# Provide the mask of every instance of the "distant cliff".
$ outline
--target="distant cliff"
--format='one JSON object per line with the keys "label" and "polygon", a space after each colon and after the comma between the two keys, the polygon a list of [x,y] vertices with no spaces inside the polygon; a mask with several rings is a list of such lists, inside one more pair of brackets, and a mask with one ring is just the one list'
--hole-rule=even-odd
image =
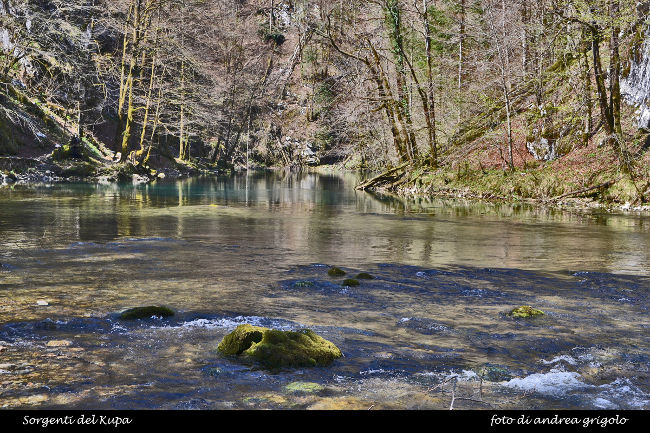
{"label": "distant cliff", "polygon": [[621,81],[621,93],[626,102],[637,107],[638,107],[638,127],[643,130],[650,131],[650,26],[643,24],[643,28],[639,32],[639,38],[637,46],[632,51],[632,55],[629,61],[629,73]]}

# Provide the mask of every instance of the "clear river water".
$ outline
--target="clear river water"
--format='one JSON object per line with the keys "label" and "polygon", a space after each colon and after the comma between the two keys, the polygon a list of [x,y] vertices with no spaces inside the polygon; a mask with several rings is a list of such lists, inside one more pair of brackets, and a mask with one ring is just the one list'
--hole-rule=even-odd
{"label": "clear river water", "polygon": [[[0,189],[0,408],[155,409],[247,409],[254,408],[341,409],[507,409],[650,409],[650,217],[641,215],[562,211],[524,205],[440,200],[404,201],[353,190],[359,174],[253,173],[240,175],[157,181],[149,185],[83,184],[28,185]],[[222,338],[242,322],[282,329],[310,328],[337,345],[345,355],[327,367],[270,371],[221,354],[215,349]],[[123,321],[117,315],[129,307],[164,304],[178,312],[172,318]],[[342,287],[343,277],[329,277],[329,266],[340,266],[350,277],[365,271],[375,276],[355,287]],[[544,310],[545,316],[514,320],[506,314],[521,304]]]}

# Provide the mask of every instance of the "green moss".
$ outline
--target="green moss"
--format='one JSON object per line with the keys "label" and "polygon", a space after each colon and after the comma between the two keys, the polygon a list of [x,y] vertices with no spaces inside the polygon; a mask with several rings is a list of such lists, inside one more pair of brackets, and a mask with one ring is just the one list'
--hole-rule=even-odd
{"label": "green moss", "polygon": [[316,393],[321,391],[326,388],[321,385],[314,382],[310,382],[296,381],[292,382],[284,387],[288,392],[295,393],[306,393],[304,394],[312,393]]}
{"label": "green moss", "polygon": [[151,318],[152,316],[165,317],[169,317],[174,315],[174,311],[167,307],[163,306],[148,306],[144,307],[138,307],[130,309],[125,311],[120,314],[119,318],[123,320],[130,320]]}
{"label": "green moss", "polygon": [[298,367],[303,367],[327,365],[343,355],[341,351],[332,343],[319,336],[310,330],[288,331],[283,331],[253,326],[246,324],[237,327],[232,333],[227,335],[218,346],[218,350],[225,354],[232,355],[239,354],[245,357],[256,361],[269,368]]}
{"label": "green moss", "polygon": [[374,279],[374,278],[371,274],[363,272],[358,274],[357,273],[356,279]]}
{"label": "green moss", "polygon": [[345,279],[342,284],[343,286],[354,287],[352,286],[357,286],[360,284],[358,280],[354,279]]}
{"label": "green moss", "polygon": [[536,310],[529,306],[521,306],[512,310],[508,315],[515,318],[526,318],[538,316],[545,313],[540,310]]}
{"label": "green moss", "polygon": [[268,328],[264,328],[245,324],[239,326],[232,332],[224,337],[218,346],[218,350],[223,353],[229,355],[240,355],[254,343],[258,343],[262,340],[264,331]]}
{"label": "green moss", "polygon": [[83,140],[82,140],[88,150],[92,155],[92,156],[96,158],[101,159],[103,158],[103,156],[99,150],[88,138],[84,137]]}
{"label": "green moss", "polygon": [[637,187],[631,179],[626,176],[605,190],[602,195],[603,200],[607,202],[622,203],[634,203],[640,199],[639,193]]}
{"label": "green moss", "polygon": [[294,286],[300,288],[306,288],[313,287],[314,285],[314,283],[310,281],[304,280],[306,281],[298,281],[294,283]]}
{"label": "green moss", "polygon": [[342,276],[346,274],[346,272],[341,269],[337,267],[331,267],[328,271],[328,275],[334,277]]}
{"label": "green moss", "polygon": [[52,153],[52,158],[55,160],[62,160],[67,159],[70,152],[70,147],[69,145],[65,145],[55,149]]}

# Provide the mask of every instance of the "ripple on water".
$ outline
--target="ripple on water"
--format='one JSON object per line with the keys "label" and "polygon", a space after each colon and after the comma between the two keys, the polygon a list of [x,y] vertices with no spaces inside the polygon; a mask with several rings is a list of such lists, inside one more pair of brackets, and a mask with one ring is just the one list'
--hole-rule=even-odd
{"label": "ripple on water", "polygon": [[400,327],[411,329],[419,333],[427,335],[435,335],[439,334],[448,335],[454,333],[452,327],[427,318],[405,317],[399,320],[396,325]]}

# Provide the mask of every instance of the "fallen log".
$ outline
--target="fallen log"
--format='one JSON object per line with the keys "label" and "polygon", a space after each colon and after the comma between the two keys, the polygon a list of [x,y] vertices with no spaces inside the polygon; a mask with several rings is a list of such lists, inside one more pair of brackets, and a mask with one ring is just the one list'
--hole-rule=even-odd
{"label": "fallen log", "polygon": [[363,181],[354,188],[358,190],[363,190],[379,185],[387,183],[392,183],[400,179],[406,172],[398,173],[398,172],[406,168],[410,163],[406,162],[394,168],[380,174],[370,179]]}
{"label": "fallen log", "polygon": [[553,201],[572,196],[579,195],[592,190],[605,188],[610,186],[622,179],[622,175],[616,179],[607,181],[597,185],[585,188],[567,193],[552,198],[549,200]]}

